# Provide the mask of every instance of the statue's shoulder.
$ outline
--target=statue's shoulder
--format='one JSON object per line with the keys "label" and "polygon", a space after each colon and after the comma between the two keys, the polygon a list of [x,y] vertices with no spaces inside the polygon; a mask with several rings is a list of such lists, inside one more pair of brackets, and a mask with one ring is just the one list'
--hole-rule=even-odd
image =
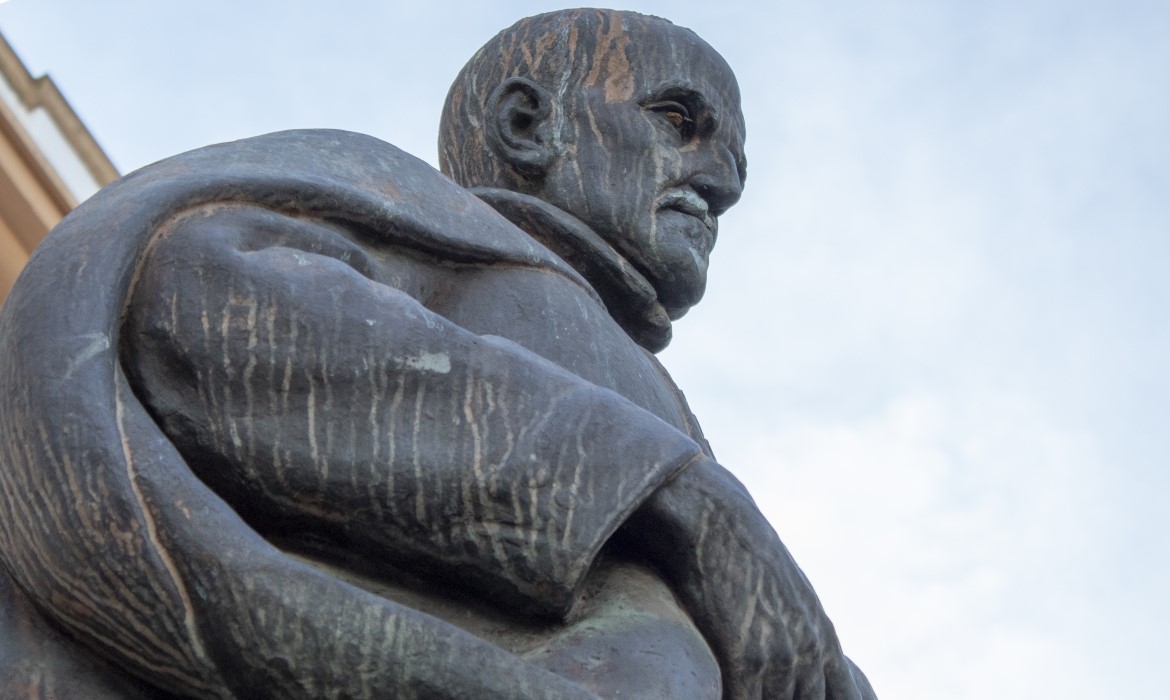
{"label": "statue's shoulder", "polygon": [[68,215],[36,250],[0,312],[0,362],[24,346],[59,347],[64,338],[77,339],[82,355],[93,342],[112,349],[120,316],[150,245],[184,216],[231,207],[258,207],[282,216],[322,222],[358,233],[361,240],[401,246],[448,262],[476,264],[513,264],[555,269],[572,278],[578,275],[567,264],[482,201],[425,162],[373,136],[338,130],[293,130],[212,145],[164,159],[129,174],[102,189]]}
{"label": "statue's shoulder", "polygon": [[420,159],[387,142],[368,135],[340,130],[315,129],[285,131],[208,146],[157,162],[131,174],[104,189],[76,213],[90,229],[107,217],[116,217],[122,230],[151,228],[169,215],[196,207],[228,203],[260,206],[287,215],[322,219],[365,230],[370,234],[447,258],[472,261],[507,261],[556,266],[560,261],[481,200]]}

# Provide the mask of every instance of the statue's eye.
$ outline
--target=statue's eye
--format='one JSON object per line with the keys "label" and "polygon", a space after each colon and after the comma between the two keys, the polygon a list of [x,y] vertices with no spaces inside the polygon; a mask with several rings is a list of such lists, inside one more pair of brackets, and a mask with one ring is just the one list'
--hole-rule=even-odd
{"label": "statue's eye", "polygon": [[680,103],[673,101],[663,101],[649,106],[650,110],[661,116],[668,124],[676,130],[683,139],[689,139],[693,132],[694,121],[687,107]]}

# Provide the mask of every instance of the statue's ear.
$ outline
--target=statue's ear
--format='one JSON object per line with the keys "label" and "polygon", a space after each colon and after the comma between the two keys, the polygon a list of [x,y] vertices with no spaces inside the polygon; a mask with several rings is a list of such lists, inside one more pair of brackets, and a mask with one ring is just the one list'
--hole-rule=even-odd
{"label": "statue's ear", "polygon": [[548,121],[552,108],[552,96],[544,87],[526,78],[514,77],[506,80],[497,87],[488,98],[486,133],[489,146],[522,174],[529,177],[542,175],[552,161],[554,150],[549,140],[550,125]]}

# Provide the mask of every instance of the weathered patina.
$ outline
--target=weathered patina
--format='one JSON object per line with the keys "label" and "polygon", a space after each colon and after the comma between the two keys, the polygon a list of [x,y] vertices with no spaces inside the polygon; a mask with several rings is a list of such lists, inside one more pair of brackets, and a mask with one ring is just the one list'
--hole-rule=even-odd
{"label": "weathered patina", "polygon": [[714,458],[683,397],[652,354],[668,343],[671,323],[701,298],[718,216],[739,198],[745,177],[744,128],[734,76],[718,54],[692,33],[655,17],[577,9],[525,19],[481,48],[453,85],[441,124],[440,158],[448,178],[380,140],[335,130],[286,132],[201,149],[143,169],[108,187],[66,219],[34,257],[0,317],[0,658],[0,688],[24,698],[84,689],[84,697],[767,698],[873,697],[864,678],[845,657],[812,589],[745,490]]}

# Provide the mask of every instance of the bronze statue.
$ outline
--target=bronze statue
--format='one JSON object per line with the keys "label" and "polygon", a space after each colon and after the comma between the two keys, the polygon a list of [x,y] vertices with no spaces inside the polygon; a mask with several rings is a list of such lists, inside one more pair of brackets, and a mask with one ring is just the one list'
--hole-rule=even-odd
{"label": "bronze statue", "polygon": [[483,47],[454,82],[444,112],[439,143],[444,175],[378,139],[334,130],[285,132],[201,149],[149,166],[106,188],[64,221],[30,263],[0,317],[0,594],[0,689],[21,698],[54,692],[88,698],[186,697],[207,698],[871,698],[874,693],[843,653],[811,587],[739,482],[717,463],[682,395],[653,355],[669,342],[671,323],[701,298],[719,215],[739,199],[745,178],[744,127],[734,75],[720,56],[691,32],[654,17],[604,10],[570,10],[522,20]]}

